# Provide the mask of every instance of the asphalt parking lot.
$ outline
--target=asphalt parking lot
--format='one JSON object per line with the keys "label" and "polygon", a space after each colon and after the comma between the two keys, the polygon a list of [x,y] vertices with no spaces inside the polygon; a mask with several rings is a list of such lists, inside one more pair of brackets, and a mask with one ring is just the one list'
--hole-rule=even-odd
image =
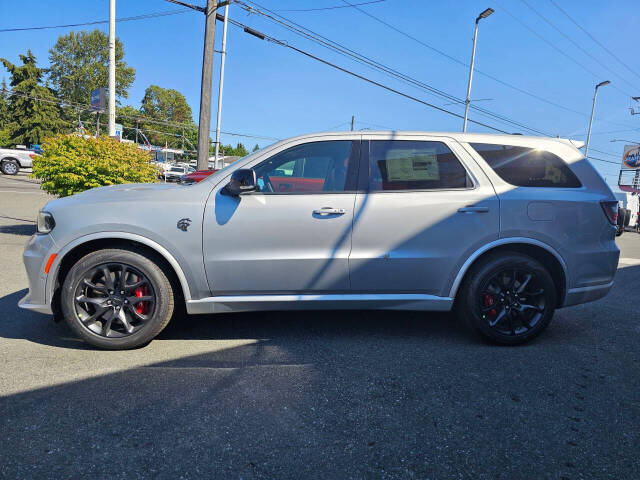
{"label": "asphalt parking lot", "polygon": [[314,478],[627,479],[640,478],[640,235],[628,232],[619,238],[622,258],[613,291],[601,301],[558,311],[549,329],[537,341],[522,347],[496,347],[475,339],[449,315],[399,312],[296,312],[190,317],[170,325],[159,338],[144,348],[122,352],[96,351],[74,338],[65,324],[54,324],[50,317],[18,309],[17,302],[26,293],[27,283],[21,258],[24,243],[35,230],[36,211],[48,200],[35,182],[24,173],[14,177],[0,176],[0,474],[4,478]]}

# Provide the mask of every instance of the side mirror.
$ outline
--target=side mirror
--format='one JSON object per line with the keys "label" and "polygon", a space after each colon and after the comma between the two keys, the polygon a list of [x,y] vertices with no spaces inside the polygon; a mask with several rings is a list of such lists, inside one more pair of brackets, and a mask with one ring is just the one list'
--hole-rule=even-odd
{"label": "side mirror", "polygon": [[255,171],[251,169],[237,169],[231,174],[231,179],[227,185],[226,188],[227,193],[232,196],[237,196],[244,193],[256,190],[257,181]]}

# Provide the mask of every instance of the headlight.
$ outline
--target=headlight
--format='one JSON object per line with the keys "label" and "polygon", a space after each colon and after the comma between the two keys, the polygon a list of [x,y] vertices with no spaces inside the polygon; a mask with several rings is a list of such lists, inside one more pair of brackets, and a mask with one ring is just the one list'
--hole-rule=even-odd
{"label": "headlight", "polygon": [[37,224],[37,231],[42,234],[46,234],[51,232],[55,226],[55,221],[51,213],[42,211],[40,211],[38,215]]}

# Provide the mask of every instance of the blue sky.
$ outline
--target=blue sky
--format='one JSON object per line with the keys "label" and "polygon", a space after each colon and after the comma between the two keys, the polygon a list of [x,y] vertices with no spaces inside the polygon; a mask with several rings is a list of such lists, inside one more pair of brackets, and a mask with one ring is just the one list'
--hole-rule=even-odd
{"label": "blue sky", "polygon": [[[474,20],[479,12],[490,6],[497,12],[480,23],[476,69],[564,108],[555,107],[476,73],[471,98],[491,98],[477,105],[549,134],[585,140],[595,83],[609,79],[613,84],[600,89],[592,138],[593,157],[619,162],[624,143],[611,143],[612,139],[640,140],[640,116],[630,116],[631,95],[640,95],[640,68],[637,64],[637,27],[640,23],[640,3],[636,0],[597,1],[555,0],[569,15],[626,65],[622,64],[579,29],[549,0],[465,0],[455,1],[387,0],[360,8],[465,64],[469,61]],[[458,132],[461,120],[367,84],[285,48],[258,39],[229,26],[222,130],[278,138],[331,128],[346,129],[352,115],[356,115],[356,128],[385,128]],[[344,0],[256,0],[259,4],[379,62],[459,98],[465,97],[468,69],[393,30],[353,8],[301,12],[284,10],[307,9],[345,5]],[[125,103],[138,105],[149,84],[180,90],[198,115],[204,16],[196,11],[174,15],[117,24],[117,35],[124,42],[127,63],[136,69],[136,80]],[[1,0],[0,5],[0,29],[76,23],[108,19],[108,0],[72,1],[31,1],[26,14],[23,1]],[[331,52],[255,14],[249,15],[237,5],[232,5],[230,17],[315,54],[439,106],[448,102]],[[70,28],[21,32],[0,32],[0,55],[17,63],[19,54],[31,48],[42,66],[46,66],[48,50]],[[182,10],[179,6],[160,0],[118,0],[117,17]],[[617,164],[593,161],[612,186],[617,182]],[[511,132],[528,132],[472,112],[471,117]],[[267,145],[270,141],[224,135],[223,142]],[[567,39],[527,6],[533,7],[572,40]],[[220,60],[217,56],[213,74],[217,81]],[[446,105],[447,109],[461,113],[460,105]],[[472,124],[469,131],[490,131]],[[9,75],[0,67],[0,77]],[[218,50],[221,29],[218,24]],[[366,0],[348,0],[356,4]]]}

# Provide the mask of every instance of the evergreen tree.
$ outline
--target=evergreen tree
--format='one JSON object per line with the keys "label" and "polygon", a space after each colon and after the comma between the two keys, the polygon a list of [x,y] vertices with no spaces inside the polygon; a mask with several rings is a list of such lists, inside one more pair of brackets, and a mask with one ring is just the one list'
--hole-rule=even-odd
{"label": "evergreen tree", "polygon": [[26,55],[20,55],[23,66],[16,66],[6,59],[0,57],[0,60],[11,75],[10,85],[13,93],[8,102],[9,116],[9,121],[6,127],[12,143],[28,145],[39,144],[47,137],[59,132],[64,127],[60,117],[60,107],[51,90],[40,84],[45,70],[36,66],[36,58],[29,49]]}
{"label": "evergreen tree", "polygon": [[6,81],[3,77],[2,83],[0,87],[0,148],[6,147],[10,147],[10,138],[7,126],[8,126],[9,116],[8,90]]}
{"label": "evergreen tree", "polygon": [[259,150],[260,148],[258,144],[254,144],[256,145],[254,146],[252,152],[255,152]]}

